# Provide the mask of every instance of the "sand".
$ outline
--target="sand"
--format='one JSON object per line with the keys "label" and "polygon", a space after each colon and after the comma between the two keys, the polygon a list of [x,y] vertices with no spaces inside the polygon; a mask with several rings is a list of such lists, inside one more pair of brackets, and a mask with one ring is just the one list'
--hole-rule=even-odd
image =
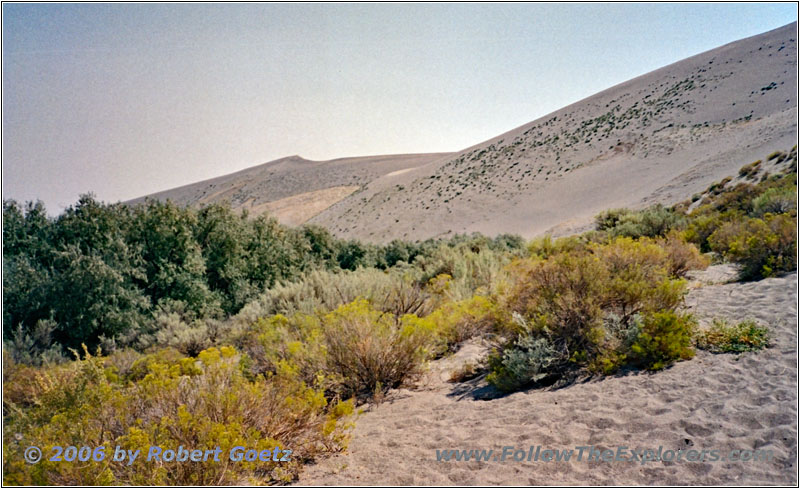
{"label": "sand", "polygon": [[371,181],[361,193],[342,200],[311,219],[312,223],[323,225],[340,237],[385,242],[395,238],[420,239],[475,232],[486,234],[514,233],[530,238],[546,233],[565,235],[585,230],[597,213],[612,207],[640,208],[653,203],[674,204],[706,189],[711,183],[737,174],[739,168],[774,151],[789,151],[797,142],[797,54],[796,23],[688,58],[608,89],[489,140],[409,171]]}
{"label": "sand", "polygon": [[[485,345],[472,341],[453,356],[432,363],[429,372],[416,388],[393,391],[382,404],[371,406],[357,420],[348,451],[308,467],[298,484],[321,485],[646,485],[724,485],[797,484],[797,274],[750,283],[719,283],[734,278],[730,266],[721,266],[695,276],[685,304],[706,324],[711,316],[739,320],[750,317],[769,326],[773,339],[770,349],[739,355],[714,355],[700,350],[695,358],[654,374],[640,372],[600,379],[592,379],[560,389],[535,389],[493,399],[480,399],[487,391],[483,379],[457,384],[446,382],[451,371],[466,362],[472,362],[485,353]],[[772,462],[651,462],[646,464],[591,462],[436,462],[435,449],[495,449],[510,446],[527,449],[531,444],[560,449],[588,445],[605,448],[621,446],[648,448],[681,449],[768,449],[774,451]]]}
{"label": "sand", "polygon": [[302,225],[315,215],[358,190],[360,186],[339,186],[295,195],[274,201],[255,205],[254,198],[242,204],[241,209],[246,209],[251,215],[256,216],[266,213],[276,219],[282,224],[292,226]]}
{"label": "sand", "polygon": [[[738,41],[677,62],[615,86],[483,142],[456,152],[345,158],[328,161],[310,161],[295,155],[220,177],[157,193],[150,197],[195,206],[227,200],[234,208],[268,209],[270,203],[281,207],[280,216],[296,214],[285,222],[296,224],[307,222],[323,226],[339,237],[381,243],[397,238],[411,240],[475,232],[486,234],[514,233],[530,238],[546,233],[565,235],[586,230],[597,213],[612,207],[640,208],[655,203],[674,204],[706,189],[712,183],[736,174],[740,168],[777,150],[789,151],[797,142],[797,23]],[[361,189],[346,196],[331,190],[354,186]],[[309,212],[310,196],[318,199]]]}

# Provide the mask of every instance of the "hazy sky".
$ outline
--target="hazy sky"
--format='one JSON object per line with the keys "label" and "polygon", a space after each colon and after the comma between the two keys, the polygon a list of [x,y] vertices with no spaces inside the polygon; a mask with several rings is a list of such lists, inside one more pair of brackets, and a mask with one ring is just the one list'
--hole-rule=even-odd
{"label": "hazy sky", "polygon": [[797,4],[226,4],[5,4],[2,9],[2,172],[3,198],[42,199],[55,214],[89,190],[105,201],[124,200],[227,173],[292,154],[318,160],[360,155],[459,150],[485,140],[623,81],[720,45],[796,21]]}

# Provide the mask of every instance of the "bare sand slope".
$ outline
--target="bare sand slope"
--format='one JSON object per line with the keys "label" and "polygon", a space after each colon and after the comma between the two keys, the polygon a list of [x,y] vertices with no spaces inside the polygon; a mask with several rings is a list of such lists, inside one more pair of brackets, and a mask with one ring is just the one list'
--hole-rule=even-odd
{"label": "bare sand slope", "polygon": [[227,202],[235,209],[249,209],[251,216],[269,212],[286,225],[301,225],[310,218],[374,180],[386,175],[413,169],[444,157],[450,157],[448,153],[426,154],[388,155],[345,158],[327,161],[312,161],[296,156],[283,158],[234,173],[168,190],[129,201],[130,204],[137,204],[149,198],[165,201],[170,200],[180,205],[200,207],[205,204]]}
{"label": "bare sand slope", "polygon": [[[537,389],[491,400],[475,400],[475,391],[482,383],[451,384],[443,381],[456,364],[479,356],[481,350],[471,343],[454,356],[434,363],[425,383],[417,389],[396,391],[388,401],[371,408],[357,420],[349,451],[308,468],[298,483],[316,485],[554,485],[558,484],[627,485],[747,485],[770,484],[796,485],[797,429],[797,274],[745,284],[736,283],[698,286],[690,291],[686,304],[701,318],[726,317],[737,321],[748,316],[769,325],[774,337],[768,350],[736,356],[699,352],[695,358],[654,374],[638,373],[586,382],[555,390]],[[619,446],[673,449],[772,449],[775,459],[771,462],[652,462],[648,464],[591,462],[436,462],[435,449],[502,449],[503,445],[528,449],[532,444],[561,449],[587,445],[608,448]],[[700,281],[717,280],[731,274],[729,270],[713,267]]]}
{"label": "bare sand slope", "polygon": [[[309,161],[295,155],[225,176],[154,194],[154,198],[195,206],[227,200],[233,207],[269,211],[271,202],[282,209],[276,215],[287,224],[315,223],[326,227],[338,236],[382,243],[397,238],[413,240],[479,231],[488,235],[513,232],[529,238],[547,232],[560,236],[584,229],[598,212],[611,207],[640,207],[656,202],[671,204],[685,199],[723,178],[735,174],[739,168],[776,150],[787,151],[797,144],[797,23],[725,45],[624,82],[489,140],[455,153],[396,155]],[[356,186],[361,189],[348,195],[337,191],[316,194],[312,192]],[[303,194],[302,199],[282,200]]]}
{"label": "bare sand slope", "polygon": [[274,201],[254,205],[256,199],[252,198],[239,206],[253,215],[260,215],[267,211],[281,223],[292,226],[301,225],[320,212],[358,190],[360,186],[340,186],[302,193]]}
{"label": "bare sand slope", "polygon": [[735,175],[739,168],[776,150],[787,151],[797,143],[797,23],[744,39],[678,62],[613,87],[497,137],[415,169],[370,182],[364,191],[345,199],[314,217],[311,221],[328,227],[337,235],[381,242],[397,238],[416,239],[477,231],[491,235],[512,231],[529,238],[546,232],[564,235],[583,228],[599,212],[610,207],[638,207],[655,202],[670,204],[686,199],[726,176]]}

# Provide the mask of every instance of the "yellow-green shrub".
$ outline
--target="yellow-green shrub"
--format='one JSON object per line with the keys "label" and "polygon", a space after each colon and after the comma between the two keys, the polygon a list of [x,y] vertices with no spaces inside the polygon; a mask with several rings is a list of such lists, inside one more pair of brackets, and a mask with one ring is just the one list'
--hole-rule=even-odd
{"label": "yellow-green shrub", "polygon": [[546,260],[536,259],[518,260],[510,266],[509,273],[513,281],[507,293],[501,299],[501,306],[504,310],[505,324],[512,326],[511,315],[516,312],[524,318],[533,320],[537,330],[565,342],[570,350],[588,348],[593,335],[590,331],[598,326],[602,317],[602,306],[608,283],[608,270],[597,256],[584,252],[558,254]]}
{"label": "yellow-green shrub", "polygon": [[[176,362],[144,361],[147,374],[135,380],[122,380],[103,358],[89,356],[61,367],[37,369],[26,381],[32,385],[30,402],[23,406],[4,394],[4,409],[7,413],[4,437],[4,484],[79,485],[131,484],[136,485],[224,485],[288,481],[295,478],[303,463],[323,453],[340,450],[346,442],[346,419],[353,411],[351,403],[328,403],[323,394],[290,376],[274,375],[248,380],[239,367],[239,355],[232,347],[204,350],[197,359],[185,358]],[[223,449],[219,462],[165,462],[160,464],[143,460],[150,444],[173,450],[182,445],[188,449]],[[60,463],[47,460],[53,445],[105,447],[105,461],[90,463]],[[259,449],[293,449],[292,462],[230,462],[226,451],[237,445]],[[144,450],[132,465],[111,461],[116,445],[123,448]],[[46,456],[36,465],[25,464],[22,453],[29,444],[40,447]]]}
{"label": "yellow-green shrub", "polygon": [[494,327],[496,307],[492,301],[483,296],[475,296],[469,299],[455,302],[446,302],[429,315],[423,318],[408,316],[403,319],[409,324],[414,324],[419,328],[430,331],[434,343],[431,348],[433,354],[441,354],[463,342],[468,339],[491,331]]}
{"label": "yellow-green shrub", "polygon": [[796,217],[786,214],[773,215],[767,214],[763,219],[749,218],[725,223],[707,239],[713,250],[722,254],[728,259],[742,266],[741,274],[743,279],[755,279],[772,276],[782,271],[796,270],[797,266],[796,244],[797,238]]}
{"label": "yellow-green shrub", "polygon": [[397,387],[417,373],[422,363],[429,354],[432,341],[431,331],[420,326],[413,315],[404,316],[399,322],[395,316],[373,309],[366,300],[361,299],[340,307],[323,317],[323,337],[327,352],[326,364],[329,371],[340,377],[345,395],[362,395],[374,393],[377,385],[384,389]]}
{"label": "yellow-green shrub", "polygon": [[674,311],[681,302],[685,291],[685,280],[673,278],[677,271],[699,256],[696,249],[685,250],[684,243],[676,233],[660,239],[618,237],[605,244],[593,243],[577,251],[557,253],[546,259],[534,258],[515,261],[508,269],[509,285],[501,290],[496,316],[501,319],[511,339],[489,358],[489,382],[503,390],[513,390],[531,382],[562,376],[572,370],[588,368],[592,372],[609,374],[626,364],[634,363],[650,368],[660,368],[676,358],[686,358],[691,352],[691,337],[684,334],[683,328],[689,320],[675,315]]}
{"label": "yellow-green shrub", "polygon": [[575,252],[585,248],[586,243],[578,237],[562,237],[554,239],[549,235],[544,236],[533,240],[528,244],[527,249],[530,256],[546,259],[557,254],[567,252]]}
{"label": "yellow-green shrub", "polygon": [[769,334],[767,328],[760,326],[753,320],[746,320],[730,326],[727,321],[720,319],[715,319],[707,330],[702,331],[697,334],[697,344],[699,348],[716,353],[739,353],[763,349],[769,344]]}
{"label": "yellow-green shrub", "polygon": [[637,340],[632,346],[633,355],[638,363],[649,370],[659,370],[680,359],[690,359],[695,355],[692,346],[692,338],[695,326],[695,322],[691,316],[677,314],[671,311],[665,311],[644,315],[642,329]]}
{"label": "yellow-green shrub", "polygon": [[684,281],[670,278],[669,270],[671,266],[670,258],[667,252],[651,240],[645,239],[635,240],[625,237],[619,237],[607,244],[593,246],[592,250],[605,268],[607,280],[602,292],[602,304],[605,310],[616,314],[626,321],[635,314],[674,309],[682,300],[685,287]]}

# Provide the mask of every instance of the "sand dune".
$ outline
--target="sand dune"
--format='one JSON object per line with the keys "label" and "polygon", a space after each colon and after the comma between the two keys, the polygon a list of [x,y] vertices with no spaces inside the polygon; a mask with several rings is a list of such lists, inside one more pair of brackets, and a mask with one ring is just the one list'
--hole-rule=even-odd
{"label": "sand dune", "polygon": [[[625,82],[479,144],[454,153],[361,157],[319,162],[292,156],[221,177],[151,195],[189,206],[228,200],[235,209],[247,206],[267,210],[267,203],[331,188],[358,186],[362,190],[339,200],[321,200],[309,222],[325,226],[338,236],[382,243],[395,238],[418,239],[478,231],[485,234],[516,233],[528,238],[548,232],[558,235],[584,230],[596,213],[611,207],[641,207],[656,202],[671,204],[685,199],[723,178],[736,173],[740,167],[776,150],[787,151],[797,143],[797,23],[711,50]],[[297,205],[308,206],[308,198],[302,198]]]}
{"label": "sand dune", "polygon": [[[394,392],[388,401],[370,408],[357,421],[348,452],[309,467],[298,483],[316,485],[675,485],[721,485],[797,485],[797,273],[786,276],[749,283],[718,284],[692,288],[685,304],[703,320],[718,316],[738,320],[749,316],[769,326],[773,335],[771,348],[760,352],[737,355],[715,355],[700,351],[695,358],[654,374],[636,373],[579,383],[560,389],[537,389],[488,400],[475,399],[484,391],[482,380],[453,385],[444,381],[456,366],[481,356],[481,347],[473,342],[452,357],[435,362],[419,387]],[[574,462],[436,462],[435,449],[496,449],[508,446],[527,448],[532,445],[562,449],[588,445],[606,448],[619,446],[676,449],[766,449],[773,450],[772,462],[664,462],[636,463]],[[695,286],[731,277],[730,268],[716,267],[698,277]]]}
{"label": "sand dune", "polygon": [[274,217],[283,224],[293,226],[301,225],[317,214],[361,188],[357,186],[339,186],[308,192],[261,204],[254,204],[255,198],[250,199],[241,205],[241,209],[245,209],[253,216],[261,215],[265,212]]}
{"label": "sand dune", "polygon": [[797,143],[797,60],[796,23],[694,56],[611,88],[509,132],[413,171],[395,176],[391,185],[373,181],[357,198],[346,199],[312,219],[342,236],[383,242],[395,238],[415,239],[477,231],[490,235],[513,231],[529,238],[547,232],[567,234],[584,228],[598,212],[610,207],[640,207],[655,202],[670,204],[687,198],[728,175],[735,174],[740,167],[775,150],[788,150]]}
{"label": "sand dune", "polygon": [[[449,155],[447,152],[426,154],[388,155],[345,158],[328,161],[312,161],[296,156],[287,157],[250,168],[231,174],[179,187],[129,201],[130,205],[139,203],[148,198],[165,201],[170,200],[178,204],[197,207],[212,203],[228,202],[233,209],[249,209],[253,216],[269,211],[282,222],[292,225],[301,224],[314,215],[327,208],[366,184],[389,174],[410,170]],[[349,191],[342,193],[346,187]]]}

